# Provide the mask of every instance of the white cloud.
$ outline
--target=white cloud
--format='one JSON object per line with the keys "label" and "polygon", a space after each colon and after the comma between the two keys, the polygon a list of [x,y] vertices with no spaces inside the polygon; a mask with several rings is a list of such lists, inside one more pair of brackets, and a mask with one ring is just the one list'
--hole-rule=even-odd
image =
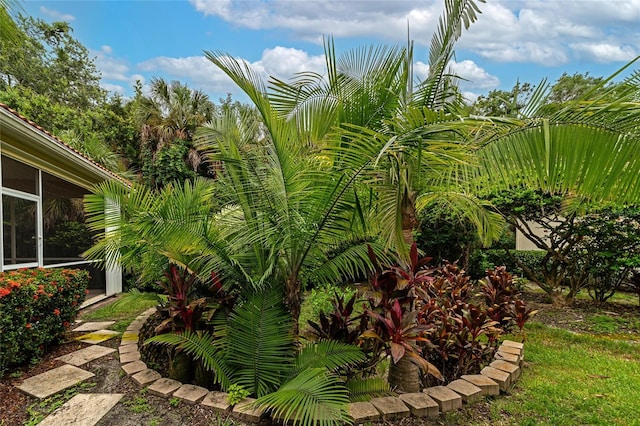
{"label": "white cloud", "polygon": [[274,48],[265,50],[260,60],[254,64],[257,68],[262,69],[266,75],[275,76],[281,79],[286,79],[291,78],[293,74],[307,71],[318,72],[322,72],[325,68],[325,55],[309,56],[307,52],[297,49],[277,46]]}
{"label": "white cloud", "polygon": [[196,56],[192,57],[175,58],[165,57],[157,57],[137,64],[137,70],[164,76],[168,80],[189,80],[193,86],[206,91],[220,94],[230,92],[237,92],[235,85],[225,74],[206,58],[201,56]]}
{"label": "white cloud", "polygon": [[[450,72],[460,77],[459,86],[463,92],[470,90],[480,91],[493,89],[499,86],[500,82],[499,78],[489,73],[474,62],[470,60],[464,60],[460,62],[452,61],[448,64]],[[418,80],[422,80],[428,76],[429,70],[429,65],[420,61],[414,62],[414,77]]]}
{"label": "white cloud", "polygon": [[460,62],[450,61],[449,67],[453,73],[463,79],[460,83],[460,87],[463,89],[468,88],[466,89],[472,88],[478,90],[489,89],[493,89],[499,86],[500,82],[499,78],[490,74],[471,60],[464,60]]}
{"label": "white cloud", "polygon": [[477,100],[480,95],[480,94],[473,92],[468,91],[464,91],[463,90],[462,95],[464,99],[467,104],[472,104]]}
{"label": "white cloud", "polygon": [[299,1],[277,0],[266,2],[220,0],[190,0],[196,10],[206,15],[219,17],[237,26],[256,30],[263,29],[282,29],[290,31],[294,38],[320,43],[323,35],[332,35],[337,38],[379,36],[394,42],[403,42],[406,38],[408,21],[410,25],[412,38],[426,42],[435,26],[442,7],[441,2],[436,0],[422,1],[413,1],[403,0],[397,1],[381,0],[373,2],[367,1],[349,1],[337,0],[315,1]]}
{"label": "white cloud", "polygon": [[[500,0],[480,6],[483,12],[479,19],[462,38],[458,47],[473,51],[490,60],[498,62],[513,62],[534,63],[552,66],[564,64],[574,59],[588,59],[600,62],[627,61],[629,57],[629,52],[640,50],[640,31],[637,25],[640,20],[640,0],[628,0],[612,2],[601,0],[564,0],[560,2],[553,0]],[[600,45],[605,37],[609,46],[605,49],[586,48],[585,46]]]}
{"label": "white cloud", "polygon": [[[640,0],[617,0],[613,2],[604,0],[493,0],[478,5],[482,12],[478,20],[462,38],[456,47],[472,51],[491,61],[533,63],[551,66],[561,65],[575,59],[589,59],[601,62],[626,61],[630,53],[640,51]],[[190,0],[195,9],[206,16],[216,16],[240,28],[286,31],[294,39],[319,43],[324,35],[330,34],[339,39],[354,37],[374,37],[391,43],[402,43],[406,40],[407,22],[411,30],[411,36],[419,46],[428,46],[442,9],[441,0],[415,1],[410,0],[346,1],[342,0],[308,1],[275,0],[267,1],[225,0]],[[584,46],[602,44],[606,38],[607,49]]]}
{"label": "white cloud", "polygon": [[40,9],[40,12],[49,17],[56,20],[60,21],[71,22],[75,20],[75,16],[74,16],[70,14],[66,14],[53,9],[50,9],[44,6],[40,6],[39,11]]}
{"label": "white cloud", "polygon": [[101,82],[100,86],[104,89],[110,92],[119,94],[120,95],[124,95],[127,93],[127,89],[121,85],[113,84],[105,82]]}
{"label": "white cloud", "polygon": [[629,61],[639,55],[634,48],[628,45],[622,46],[606,43],[576,43],[569,46],[579,55],[586,59],[604,63],[619,61]]}
{"label": "white cloud", "polygon": [[[193,85],[204,90],[219,94],[229,93],[238,94],[238,88],[226,74],[205,57],[201,56],[179,58],[159,57],[138,64],[139,70],[147,72],[161,72],[173,79],[188,79]],[[325,62],[323,55],[311,56],[306,52],[298,49],[277,46],[271,49],[266,49],[259,60],[249,64],[266,83],[268,77],[273,76],[286,81],[293,77],[297,73],[305,71],[323,72]]]}
{"label": "white cloud", "polygon": [[[125,60],[114,56],[114,52],[112,47],[104,44],[98,51],[90,50],[90,54],[94,59],[97,68],[101,73],[102,80],[101,86],[109,91],[121,94],[127,93],[134,85],[138,79],[144,84],[145,80],[144,76],[136,73],[132,73],[130,67]],[[122,82],[122,85],[116,82]]]}

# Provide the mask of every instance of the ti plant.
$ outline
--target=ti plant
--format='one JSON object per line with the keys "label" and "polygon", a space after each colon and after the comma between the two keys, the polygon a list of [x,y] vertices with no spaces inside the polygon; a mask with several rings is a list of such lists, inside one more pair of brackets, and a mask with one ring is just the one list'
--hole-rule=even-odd
{"label": "ti plant", "polygon": [[398,300],[394,300],[390,311],[386,312],[384,316],[372,310],[368,310],[367,313],[374,321],[374,327],[364,332],[361,337],[366,338],[372,338],[387,343],[393,363],[397,364],[403,357],[407,357],[425,373],[430,374],[442,380],[442,376],[436,367],[427,361],[421,356],[422,352],[420,344],[430,342],[424,335],[432,326],[417,323],[417,317],[418,311],[403,312]]}
{"label": "ti plant", "polygon": [[202,320],[211,321],[214,315],[220,310],[230,312],[235,302],[235,298],[224,290],[217,274],[212,271],[211,282],[208,289],[208,297],[193,298],[194,286],[198,281],[198,277],[186,269],[180,268],[172,263],[165,272],[165,281],[158,282],[168,295],[168,303],[165,309],[166,318],[156,328],[155,333],[160,334],[169,331],[179,332],[184,330],[195,331],[202,328]]}
{"label": "ti plant", "polygon": [[514,304],[513,311],[513,318],[521,333],[523,332],[524,325],[539,311],[531,309],[527,309],[525,301],[520,300],[516,300]]}
{"label": "ti plant", "polygon": [[486,277],[481,287],[487,307],[487,312],[490,318],[499,323],[503,327],[504,331],[509,332],[513,323],[514,302],[519,296],[519,292],[514,283],[512,274],[509,273],[503,265],[492,270],[490,269],[486,271]]}
{"label": "ti plant", "polygon": [[186,269],[183,269],[174,264],[170,264],[168,268],[164,273],[165,277],[165,281],[160,281],[158,284],[164,289],[168,296],[168,303],[167,308],[168,316],[156,329],[157,334],[170,330],[177,331],[187,330],[194,331],[195,322],[202,313],[206,305],[206,299],[190,300],[190,296],[197,277]]}

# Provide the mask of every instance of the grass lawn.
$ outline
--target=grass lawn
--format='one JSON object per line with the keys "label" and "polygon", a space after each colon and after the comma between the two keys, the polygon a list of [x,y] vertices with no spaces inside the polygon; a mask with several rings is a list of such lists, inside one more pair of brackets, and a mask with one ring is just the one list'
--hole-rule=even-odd
{"label": "grass lawn", "polygon": [[109,328],[123,333],[128,326],[138,315],[151,307],[155,306],[162,300],[166,300],[166,296],[160,296],[150,293],[131,292],[118,295],[116,300],[105,305],[94,309],[89,308],[84,312],[80,312],[79,319],[86,321],[97,321],[114,320],[117,322]]}
{"label": "grass lawn", "polygon": [[[640,344],[612,339],[606,336],[594,336],[586,334],[578,334],[540,324],[533,323],[527,326],[527,339],[525,345],[525,367],[521,378],[511,395],[493,399],[489,405],[489,416],[492,424],[529,425],[640,425]],[[487,424],[487,422],[474,422],[472,418],[463,419],[465,412],[451,414],[448,420],[468,424]]]}

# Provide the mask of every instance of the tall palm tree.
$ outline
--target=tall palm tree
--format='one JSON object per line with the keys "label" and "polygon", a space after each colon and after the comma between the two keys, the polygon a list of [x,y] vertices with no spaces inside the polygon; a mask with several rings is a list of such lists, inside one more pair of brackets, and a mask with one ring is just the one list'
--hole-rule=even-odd
{"label": "tall palm tree", "polygon": [[[212,119],[215,111],[215,107],[206,94],[200,90],[194,90],[176,80],[169,83],[162,78],[152,78],[150,86],[150,92],[148,96],[139,95],[134,102],[133,114],[143,145],[151,150],[152,156],[166,145],[178,139],[188,142],[192,142],[194,133],[199,126]],[[199,152],[191,145],[185,160],[193,170],[197,170],[203,159]]]}

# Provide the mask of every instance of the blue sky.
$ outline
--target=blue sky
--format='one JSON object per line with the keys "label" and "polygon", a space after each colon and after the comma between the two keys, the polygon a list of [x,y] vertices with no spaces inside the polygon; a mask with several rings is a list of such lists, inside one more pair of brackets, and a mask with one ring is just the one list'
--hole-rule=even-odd
{"label": "blue sky", "polygon": [[[333,35],[338,52],[364,45],[406,43],[408,21],[415,44],[415,72],[418,77],[427,73],[428,46],[443,6],[442,0],[405,1],[401,0],[209,0],[110,0],[36,1],[26,0],[22,4],[26,13],[50,22],[64,20],[74,28],[74,36],[89,49],[103,77],[102,84],[108,90],[130,97],[136,79],[146,84],[155,76],[188,83],[190,87],[204,90],[215,100],[231,92],[236,99],[245,99],[231,81],[204,58],[202,52],[220,50],[249,62],[265,77],[272,75],[285,79],[300,71],[322,71],[324,65],[322,35]],[[587,72],[595,76],[607,76],[640,54],[640,0],[489,0],[478,4],[483,13],[457,44],[455,61],[450,65],[453,71],[466,79],[460,86],[470,99],[494,89],[510,89],[517,80],[536,83],[546,76],[553,82],[563,73]]]}

